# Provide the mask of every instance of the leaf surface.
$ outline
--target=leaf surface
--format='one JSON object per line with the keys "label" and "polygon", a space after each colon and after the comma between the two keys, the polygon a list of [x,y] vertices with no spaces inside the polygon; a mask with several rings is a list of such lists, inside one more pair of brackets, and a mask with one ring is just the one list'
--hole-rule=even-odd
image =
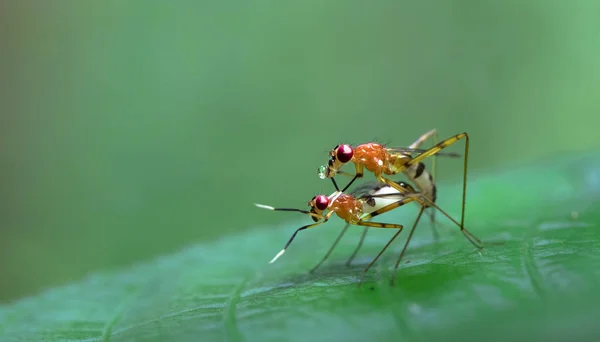
{"label": "leaf surface", "polygon": [[[367,341],[459,340],[463,341],[546,340],[596,340],[600,336],[598,295],[594,294],[600,283],[600,206],[600,155],[583,155],[470,177],[467,200],[467,227],[485,242],[494,242],[481,251],[475,250],[450,222],[438,215],[441,240],[434,242],[426,219],[418,229],[397,275],[395,287],[388,286],[392,268],[407,233],[395,243],[368,275],[363,287],[356,286],[362,270],[394,232],[372,229],[352,267],[343,265],[356,244],[362,229],[352,227],[327,262],[312,276],[306,272],[319,261],[344,225],[338,220],[332,220],[321,228],[301,232],[285,254],[275,264],[266,264],[281,248],[295,229],[310,220],[306,218],[288,221],[282,226],[258,228],[212,242],[193,246],[176,253],[125,269],[92,274],[84,280],[0,307],[0,341],[13,341]],[[459,194],[460,186],[440,184],[440,206],[456,216],[460,208],[453,197]],[[417,208],[398,210],[379,216],[379,221],[412,224]]]}

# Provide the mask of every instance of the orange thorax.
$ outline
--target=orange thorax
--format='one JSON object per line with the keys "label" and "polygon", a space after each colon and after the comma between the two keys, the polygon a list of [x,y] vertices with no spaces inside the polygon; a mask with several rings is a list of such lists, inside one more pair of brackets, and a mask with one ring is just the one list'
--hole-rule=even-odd
{"label": "orange thorax", "polygon": [[368,170],[372,172],[377,176],[378,176],[384,173],[390,174],[389,162],[389,156],[384,145],[376,143],[368,143],[366,144],[359,145],[354,148],[353,162],[364,166]]}
{"label": "orange thorax", "polygon": [[345,194],[341,194],[335,200],[332,204],[330,209],[334,211],[339,217],[349,223],[355,223],[359,221],[362,215],[363,211],[363,206],[361,202],[352,196]]}

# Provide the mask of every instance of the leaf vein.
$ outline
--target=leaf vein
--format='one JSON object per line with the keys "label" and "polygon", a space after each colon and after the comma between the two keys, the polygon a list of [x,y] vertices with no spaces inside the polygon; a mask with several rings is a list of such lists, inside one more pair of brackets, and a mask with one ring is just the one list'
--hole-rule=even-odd
{"label": "leaf vein", "polygon": [[110,341],[112,335],[112,331],[114,327],[122,317],[122,314],[125,310],[128,304],[136,297],[139,292],[135,291],[125,298],[117,308],[114,315],[112,319],[108,321],[103,330],[102,337],[101,336],[102,341],[106,342],[110,342]]}
{"label": "leaf vein", "polygon": [[235,342],[243,341],[243,338],[241,332],[237,326],[236,319],[236,315],[237,305],[240,300],[242,292],[249,280],[249,277],[244,277],[234,289],[226,305],[223,313],[224,319],[226,341],[237,341]]}
{"label": "leaf vein", "polygon": [[531,235],[528,235],[522,245],[521,251],[522,259],[522,264],[523,264],[525,273],[529,281],[534,292],[539,299],[545,297],[543,287],[542,289],[543,278],[539,271],[534,259],[533,254],[533,243]]}

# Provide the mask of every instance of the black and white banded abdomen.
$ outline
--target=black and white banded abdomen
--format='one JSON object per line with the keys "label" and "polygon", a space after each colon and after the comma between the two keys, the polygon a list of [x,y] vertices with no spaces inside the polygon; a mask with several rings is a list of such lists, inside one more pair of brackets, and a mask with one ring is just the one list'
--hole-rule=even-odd
{"label": "black and white banded abdomen", "polygon": [[[392,187],[386,185],[369,192],[369,194],[364,196],[367,200],[363,204],[363,213],[366,214],[371,213],[398,201],[402,200],[406,197],[397,190]],[[369,197],[372,196],[380,196],[385,194],[385,197]]]}
{"label": "black and white banded abdomen", "polygon": [[406,169],[403,172],[416,187],[418,188],[422,195],[424,197],[435,203],[437,198],[437,189],[432,175],[426,168],[424,163],[420,162],[410,166]]}

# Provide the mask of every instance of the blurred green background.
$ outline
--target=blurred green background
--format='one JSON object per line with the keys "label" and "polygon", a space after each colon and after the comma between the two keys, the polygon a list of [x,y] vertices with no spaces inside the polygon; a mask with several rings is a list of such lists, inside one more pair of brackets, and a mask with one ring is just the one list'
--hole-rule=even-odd
{"label": "blurred green background", "polygon": [[[374,140],[405,147],[424,131],[437,127],[442,139],[465,130],[471,135],[470,174],[510,168],[543,155],[557,155],[599,147],[600,73],[599,1],[466,1],[200,1],[196,2],[122,1],[4,1],[0,3],[1,66],[0,141],[0,205],[0,301],[4,302],[79,278],[95,270],[124,266],[191,245],[292,217],[258,210],[252,202],[303,208],[314,194],[331,192],[331,182],[318,179],[315,168],[327,161],[327,152],[339,142],[360,143]],[[440,162],[439,180],[451,181],[460,179],[460,162]],[[451,150],[462,153],[462,142]]]}

